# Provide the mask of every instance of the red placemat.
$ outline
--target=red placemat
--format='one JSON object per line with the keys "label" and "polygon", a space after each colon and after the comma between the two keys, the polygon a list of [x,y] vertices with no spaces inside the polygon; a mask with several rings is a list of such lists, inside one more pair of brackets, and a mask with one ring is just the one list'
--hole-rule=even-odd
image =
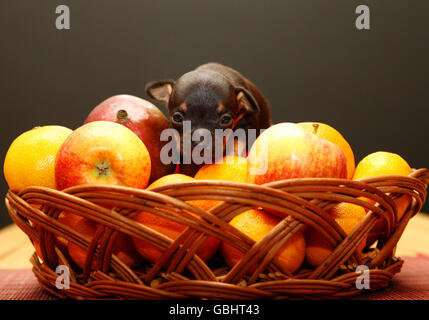
{"label": "red placemat", "polygon": [[[365,294],[358,297],[358,299],[381,300],[429,300],[429,256],[424,255],[420,255],[416,257],[405,257],[402,271],[394,277],[389,288],[378,292]],[[57,298],[41,288],[31,270],[31,269],[15,269],[11,270],[0,270],[0,300],[52,300]]]}
{"label": "red placemat", "polygon": [[0,270],[0,300],[52,300],[57,298],[41,288],[31,269],[13,269],[7,270]]}
{"label": "red placemat", "polygon": [[400,273],[393,278],[389,287],[378,292],[364,294],[356,298],[358,299],[379,300],[429,300],[429,256],[420,254],[416,257],[404,257],[404,264]]}

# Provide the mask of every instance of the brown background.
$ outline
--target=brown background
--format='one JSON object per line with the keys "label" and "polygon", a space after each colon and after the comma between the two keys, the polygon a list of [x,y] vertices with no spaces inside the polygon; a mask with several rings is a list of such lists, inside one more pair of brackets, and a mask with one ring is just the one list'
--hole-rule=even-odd
{"label": "brown background", "polygon": [[[313,0],[265,1],[205,1],[197,0],[167,1],[113,0],[95,1],[73,0],[42,1],[0,0],[0,95],[1,117],[0,152],[3,160],[9,145],[17,135],[37,125],[58,124],[74,129],[80,125],[93,107],[109,96],[126,93],[144,97],[144,84],[150,80],[175,77],[205,62],[217,61],[236,68],[258,85],[272,103],[274,122],[318,121],[327,123],[340,130],[353,147],[357,161],[373,151],[384,150],[401,154],[413,167],[429,167],[428,99],[429,49],[429,2],[420,0],[376,1]],[[371,8],[371,31],[358,31],[355,27],[355,8],[361,3]],[[69,5],[71,12],[71,30],[60,31],[55,28],[55,7],[61,4]],[[0,227],[11,222],[4,207],[0,212]],[[2,178],[0,188],[2,196],[8,189]]]}

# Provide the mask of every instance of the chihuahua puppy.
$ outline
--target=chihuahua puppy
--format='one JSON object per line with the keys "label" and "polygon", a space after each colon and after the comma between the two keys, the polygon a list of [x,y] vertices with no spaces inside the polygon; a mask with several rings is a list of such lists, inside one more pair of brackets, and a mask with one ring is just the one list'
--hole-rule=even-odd
{"label": "chihuahua puppy", "polygon": [[[214,146],[215,129],[229,129],[233,131],[239,129],[256,129],[256,135],[259,135],[260,129],[268,128],[271,124],[271,115],[269,102],[255,85],[234,69],[218,63],[207,63],[183,75],[176,81],[169,79],[149,82],[146,86],[146,94],[153,100],[164,103],[167,107],[170,115],[170,126],[178,131],[180,135],[180,154],[182,158],[188,156],[183,153],[183,127],[184,121],[190,121],[191,127],[191,136],[204,129],[209,131],[213,140],[211,145]],[[193,163],[186,167],[181,159],[180,172],[193,176],[201,165]],[[234,150],[239,154],[243,155],[250,146],[237,147],[241,151]],[[196,147],[201,141],[191,141],[192,148]],[[216,161],[213,149],[213,160]]]}

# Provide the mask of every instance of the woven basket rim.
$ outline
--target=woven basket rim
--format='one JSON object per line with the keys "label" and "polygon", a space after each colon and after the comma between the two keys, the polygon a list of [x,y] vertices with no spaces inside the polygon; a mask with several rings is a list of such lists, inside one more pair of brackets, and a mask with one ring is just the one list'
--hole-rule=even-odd
{"label": "woven basket rim", "polygon": [[[31,260],[34,272],[41,286],[60,298],[91,299],[120,298],[143,299],[178,299],[186,298],[219,299],[338,298],[351,297],[362,293],[354,286],[358,275],[352,268],[362,263],[369,266],[372,289],[385,288],[393,276],[400,271],[403,261],[394,257],[394,249],[410,218],[419,212],[425,200],[429,171],[424,168],[415,170],[408,176],[388,175],[355,180],[328,178],[305,178],[281,180],[262,185],[218,180],[198,180],[172,183],[148,190],[109,185],[79,185],[60,191],[44,187],[33,186],[16,193],[9,190],[4,201],[12,219],[32,241],[39,241],[42,255],[35,253]],[[275,244],[297,232],[301,232],[306,225],[323,234],[335,248],[323,264],[313,270],[300,269],[296,274],[284,274],[273,261]],[[147,267],[147,274],[130,268],[111,252],[112,240],[118,232],[147,241],[163,250],[162,262]],[[258,207],[275,211],[284,219],[261,240],[256,242],[229,225],[228,220],[244,211]],[[241,262],[220,276],[195,254],[197,247],[208,237],[215,237],[236,247],[245,254]],[[348,202],[365,207],[370,212],[348,236],[326,211],[338,202]],[[138,211],[146,210],[184,224],[186,228],[178,239],[173,240],[132,220]],[[57,218],[63,209],[90,219],[102,225],[99,239],[89,239],[59,222]],[[87,268],[79,270],[53,239],[59,236],[88,250]],[[380,217],[384,220],[387,227],[376,248],[363,255],[356,253],[357,246],[369,233]],[[55,288],[55,267],[60,263],[70,267],[72,276],[72,289],[63,292]],[[398,222],[395,199],[402,195],[410,195],[412,200],[402,219]],[[185,202],[198,199],[221,201],[208,212]],[[90,267],[92,259],[96,260],[104,258],[103,267],[93,272]],[[249,265],[256,264],[262,269],[263,273],[248,275]],[[372,199],[376,204],[361,201],[360,197]],[[43,204],[40,208],[33,207],[34,203]],[[113,209],[104,208],[108,203]]]}

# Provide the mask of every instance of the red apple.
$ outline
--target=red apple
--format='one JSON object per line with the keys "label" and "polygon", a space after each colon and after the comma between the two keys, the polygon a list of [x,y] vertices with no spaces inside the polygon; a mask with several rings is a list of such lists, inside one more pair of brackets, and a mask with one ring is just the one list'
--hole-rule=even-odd
{"label": "red apple", "polygon": [[160,151],[166,142],[160,141],[160,135],[163,130],[169,127],[168,121],[164,114],[153,104],[145,100],[135,96],[127,95],[116,95],[105,100],[95,107],[90,113],[85,121],[87,123],[94,121],[110,121],[122,124],[131,130],[143,141],[147,148],[151,157],[152,167],[150,182],[154,181],[163,176],[172,173],[175,167],[173,164],[164,165],[160,159]]}
{"label": "red apple", "polygon": [[144,143],[129,129],[123,126],[113,122],[101,121],[97,121],[83,125],[71,133],[69,137],[65,140],[57,154],[55,164],[55,176],[57,188],[61,190],[68,187],[84,184],[110,184],[119,185],[137,188],[145,188],[148,183],[151,170],[151,160],[147,149]]}
{"label": "red apple", "polygon": [[[106,184],[119,185],[137,188],[146,188],[151,170],[150,156],[145,145],[136,134],[124,126],[113,122],[103,121],[96,121],[84,125],[73,131],[63,144],[57,154],[55,164],[55,177],[58,190],[78,185],[87,184]],[[131,267],[136,265],[140,259],[138,254],[134,247],[130,236],[120,233],[114,243],[113,252],[125,263]],[[94,235],[97,225],[90,220],[64,212],[66,218],[63,222],[90,238]],[[75,244],[68,242],[68,252],[77,265],[83,268],[87,252]],[[97,266],[93,265],[92,269]]]}
{"label": "red apple", "polygon": [[257,139],[250,150],[248,158],[248,182],[262,184],[283,179],[315,177],[347,178],[347,164],[345,156],[342,150],[334,144],[293,123],[281,123],[272,126],[264,131]]}

